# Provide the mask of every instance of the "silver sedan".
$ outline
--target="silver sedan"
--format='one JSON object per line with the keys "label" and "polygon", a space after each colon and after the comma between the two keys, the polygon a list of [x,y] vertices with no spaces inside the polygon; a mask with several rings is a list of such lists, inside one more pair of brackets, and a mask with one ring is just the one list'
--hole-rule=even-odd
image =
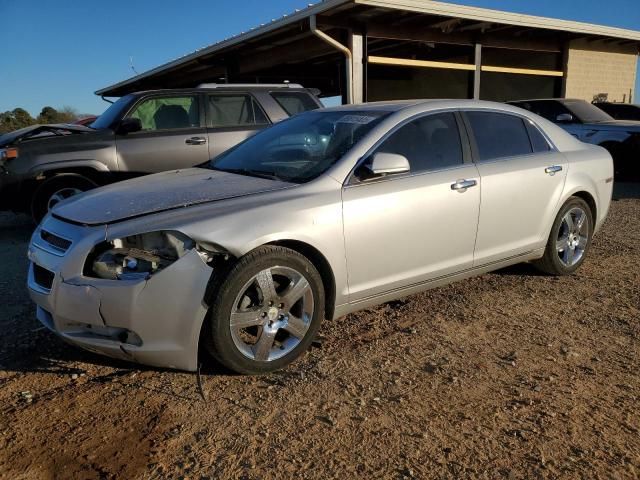
{"label": "silver sedan", "polygon": [[137,362],[194,371],[200,346],[227,367],[242,373],[266,373],[283,367],[301,355],[313,341],[322,320],[333,321],[353,311],[521,262],[531,262],[551,275],[571,274],[584,262],[593,236],[606,218],[612,192],[612,159],[604,149],[582,143],[543,118],[512,106],[486,102],[432,100],[353,105],[300,114],[259,133],[200,168],[161,173],[93,190],[58,204],[32,234],[28,286],[41,322],[66,340],[86,349]]}

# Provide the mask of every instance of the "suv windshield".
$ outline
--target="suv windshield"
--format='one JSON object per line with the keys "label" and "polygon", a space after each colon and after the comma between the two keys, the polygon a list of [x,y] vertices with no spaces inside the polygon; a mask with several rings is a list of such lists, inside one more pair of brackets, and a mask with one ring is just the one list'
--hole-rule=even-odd
{"label": "suv windshield", "polygon": [[128,107],[135,97],[132,95],[127,95],[120,98],[112,104],[91,124],[89,126],[95,129],[105,129],[110,128],[114,121],[121,117],[124,109],[128,108]]}
{"label": "suv windshield", "polygon": [[247,175],[272,178],[297,183],[304,183],[319,176],[335,163],[389,113],[380,111],[317,111],[304,113],[279,123],[259,133],[210,161],[210,168]]}
{"label": "suv windshield", "polygon": [[601,110],[597,107],[585,101],[565,101],[564,104],[582,123],[592,123],[605,122],[615,120],[611,116]]}

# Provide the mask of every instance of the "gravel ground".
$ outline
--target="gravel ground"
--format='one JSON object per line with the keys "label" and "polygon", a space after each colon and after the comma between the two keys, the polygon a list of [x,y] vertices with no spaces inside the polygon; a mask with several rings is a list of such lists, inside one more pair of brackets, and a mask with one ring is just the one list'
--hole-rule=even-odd
{"label": "gravel ground", "polygon": [[39,325],[25,290],[26,244],[32,226],[23,218],[0,214],[0,418],[0,478],[69,478],[88,479],[133,478],[471,478],[638,478],[640,474],[640,355],[640,187],[627,187],[613,206],[605,227],[596,238],[586,263],[576,275],[563,278],[546,277],[525,264],[444,287],[325,323],[321,344],[284,372],[264,377],[241,377],[209,366],[203,378],[207,401],[201,399],[194,375],[121,363],[69,347]]}

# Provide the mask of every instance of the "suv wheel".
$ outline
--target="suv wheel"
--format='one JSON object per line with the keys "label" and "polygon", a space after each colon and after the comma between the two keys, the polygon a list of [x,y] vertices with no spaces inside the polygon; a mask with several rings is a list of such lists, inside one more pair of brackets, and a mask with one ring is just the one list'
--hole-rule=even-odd
{"label": "suv wheel", "polygon": [[77,194],[98,187],[95,183],[85,177],[78,175],[59,175],[49,179],[40,185],[34,194],[31,205],[31,212],[33,220],[38,224],[48,212],[53,207],[60,202]]}
{"label": "suv wheel", "polygon": [[271,372],[282,368],[296,359],[310,346],[324,315],[324,290],[320,274],[307,258],[293,250],[276,246],[265,246],[257,249],[239,260],[224,280],[211,307],[203,338],[207,350],[222,364],[238,373],[249,374],[259,374]]}
{"label": "suv wheel", "polygon": [[593,233],[593,215],[589,206],[583,199],[576,197],[571,197],[560,210],[554,222],[543,257],[534,263],[539,269],[552,275],[568,275],[576,271],[584,261],[587,252],[590,246]]}

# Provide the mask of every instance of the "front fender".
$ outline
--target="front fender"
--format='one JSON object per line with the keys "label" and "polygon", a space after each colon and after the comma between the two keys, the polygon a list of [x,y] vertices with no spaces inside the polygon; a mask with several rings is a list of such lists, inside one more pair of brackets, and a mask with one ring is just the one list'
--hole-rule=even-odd
{"label": "front fender", "polygon": [[40,173],[44,173],[53,171],[70,170],[86,168],[105,173],[110,172],[108,166],[97,160],[88,159],[84,160],[64,160],[35,165],[30,168],[29,173],[33,174],[34,176]]}

